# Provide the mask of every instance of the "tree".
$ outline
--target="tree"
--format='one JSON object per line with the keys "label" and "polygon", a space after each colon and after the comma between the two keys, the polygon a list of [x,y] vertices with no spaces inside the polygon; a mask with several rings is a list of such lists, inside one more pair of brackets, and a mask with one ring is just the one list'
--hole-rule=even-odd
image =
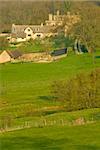
{"label": "tree", "polygon": [[80,3],[80,8],[81,8],[81,7],[82,5],[82,9],[81,9],[79,9],[79,5],[77,8],[77,11],[78,9],[81,15],[81,20],[78,25],[74,26],[74,31],[73,29],[74,35],[75,36],[77,36],[81,38],[87,47],[89,51],[91,51],[95,49],[95,48],[99,48],[100,46],[100,36],[99,38],[100,32],[100,22],[99,15],[98,15],[100,12],[100,7],[93,4],[94,3],[86,2],[84,2]]}
{"label": "tree", "polygon": [[72,78],[67,81],[56,81],[53,83],[52,90],[52,96],[53,96],[55,100],[62,102],[66,108],[67,111],[71,111],[83,109],[89,108],[93,108],[100,107],[100,99],[99,95],[100,91],[100,69],[96,69],[89,74],[79,74]]}
{"label": "tree", "polygon": [[63,5],[65,12],[67,11],[70,11],[71,9],[71,1],[66,0],[68,1],[64,0],[63,4],[64,2],[64,7]]}

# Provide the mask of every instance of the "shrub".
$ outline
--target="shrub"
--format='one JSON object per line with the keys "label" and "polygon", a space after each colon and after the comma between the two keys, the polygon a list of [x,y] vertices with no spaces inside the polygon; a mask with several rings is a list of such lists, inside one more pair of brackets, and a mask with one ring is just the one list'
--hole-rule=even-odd
{"label": "shrub", "polygon": [[7,37],[0,37],[0,50],[4,50],[8,48],[9,44],[7,39],[5,38]]}
{"label": "shrub", "polygon": [[52,90],[53,95],[55,98],[55,100],[62,101],[66,106],[67,111],[80,110],[80,109],[91,108],[100,107],[100,95],[99,97],[100,89],[100,69],[96,69],[89,74],[79,74],[74,77],[71,79],[67,81],[56,81],[53,83]]}
{"label": "shrub", "polygon": [[0,129],[1,128],[5,129],[11,127],[13,122],[13,119],[11,115],[6,115],[8,116],[3,116],[0,121],[1,121],[0,125]]}
{"label": "shrub", "polygon": [[56,48],[70,47],[72,47],[73,43],[73,39],[72,39],[69,37],[65,37],[64,34],[59,34],[56,36],[51,38],[51,41],[53,41],[53,47]]}

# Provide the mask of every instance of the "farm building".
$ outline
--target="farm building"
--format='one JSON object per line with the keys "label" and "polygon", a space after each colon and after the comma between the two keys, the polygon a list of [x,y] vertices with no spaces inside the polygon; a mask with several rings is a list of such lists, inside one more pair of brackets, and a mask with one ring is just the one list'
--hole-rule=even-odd
{"label": "farm building", "polygon": [[32,61],[35,62],[51,62],[52,60],[52,59],[51,55],[44,52],[40,53],[31,53],[23,54],[20,58],[21,61],[26,62]]}
{"label": "farm building", "polygon": [[58,56],[62,55],[67,54],[67,48],[62,48],[64,49],[54,50],[51,54],[51,56]]}
{"label": "farm building", "polygon": [[[72,28],[72,26],[80,21],[80,16],[75,14],[70,14],[70,12],[69,12],[65,15],[66,14],[62,15],[60,14],[59,9],[55,15],[51,14],[49,14],[48,20],[45,20],[45,22],[40,24],[41,25],[20,25],[12,24],[11,35],[12,36],[8,37],[9,41],[12,42],[21,42],[26,41],[30,39],[42,39],[46,37],[56,36],[58,33],[57,29],[59,25],[61,27],[65,22],[65,26],[63,30],[63,31],[65,34],[66,37],[68,31]],[[66,19],[66,23],[65,21]]]}
{"label": "farm building", "polygon": [[7,51],[9,50],[6,51],[5,49],[0,55],[0,63],[4,63],[9,62],[20,57],[22,54],[19,50]]}
{"label": "farm building", "polygon": [[54,36],[58,33],[52,33],[55,29],[55,27],[44,26],[43,24],[39,25],[17,25],[13,24],[12,27],[12,43],[15,38],[17,43],[18,42],[29,40],[30,38],[35,39],[39,38],[44,39],[42,38],[53,36],[54,34]]}

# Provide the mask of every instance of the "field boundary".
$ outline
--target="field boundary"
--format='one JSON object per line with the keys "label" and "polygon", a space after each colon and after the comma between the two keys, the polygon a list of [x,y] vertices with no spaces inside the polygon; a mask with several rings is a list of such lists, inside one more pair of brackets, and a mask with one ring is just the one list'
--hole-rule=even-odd
{"label": "field boundary", "polygon": [[37,121],[33,122],[29,121],[25,121],[23,124],[23,125],[16,126],[12,128],[13,127],[8,127],[6,126],[5,128],[1,128],[0,131],[0,133],[2,133],[14,131],[25,129],[34,127],[36,128],[40,128],[54,126],[81,126],[83,125],[96,123],[98,121],[93,120],[89,120],[87,121],[82,117],[81,117],[77,119],[72,121],[73,122],[71,122],[67,120],[62,119],[56,120],[50,120],[44,119]]}

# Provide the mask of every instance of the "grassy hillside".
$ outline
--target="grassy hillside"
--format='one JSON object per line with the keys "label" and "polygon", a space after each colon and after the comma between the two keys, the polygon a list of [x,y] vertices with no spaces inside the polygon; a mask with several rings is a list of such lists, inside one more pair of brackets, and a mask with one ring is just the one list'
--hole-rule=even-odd
{"label": "grassy hillside", "polygon": [[43,99],[42,101],[39,97],[40,96],[49,96],[49,92],[51,83],[56,80],[58,79],[60,80],[64,79],[68,79],[70,77],[75,75],[75,74],[83,71],[88,72],[88,71],[93,69],[93,67],[98,67],[99,67],[99,59],[95,59],[96,62],[94,66],[93,62],[93,58],[92,55],[88,54],[79,55],[79,56],[72,54],[74,55],[69,55],[69,56],[57,62],[55,62],[48,64],[39,64],[31,63],[17,64],[13,64],[7,63],[9,64],[0,65],[1,69],[1,86],[2,90],[1,95],[3,99],[9,103],[9,102],[12,104],[16,103],[16,104],[28,102],[33,102],[33,103],[38,101],[38,105],[40,101],[40,103],[45,103]]}
{"label": "grassy hillside", "polygon": [[[5,150],[68,150],[100,150],[100,141],[99,143],[100,136],[99,132],[100,128],[100,108],[89,109],[85,110],[81,110],[70,112],[66,112],[65,104],[61,101],[54,100],[52,96],[52,86],[54,81],[67,80],[79,73],[88,74],[93,70],[100,67],[100,58],[95,58],[95,55],[100,56],[100,47],[99,36],[100,30],[99,25],[100,23],[98,15],[100,11],[99,3],[95,2],[78,2],[58,1],[18,1],[0,1],[0,32],[11,32],[11,23],[20,24],[39,24],[47,19],[48,19],[48,13],[55,13],[59,9],[63,15],[69,10],[75,13],[78,11],[82,18],[82,22],[73,31],[73,35],[75,31],[75,37],[78,33],[82,36],[90,41],[95,43],[93,49],[97,47],[97,52],[89,54],[76,55],[71,51],[66,58],[50,63],[32,63],[34,62],[26,63],[12,63],[0,64],[0,149]],[[57,48],[70,46],[67,39],[63,40],[60,36],[59,40],[53,39],[48,42],[48,38],[43,44],[38,41],[30,42],[26,42],[17,47],[16,43],[11,45],[13,47],[8,47],[7,42],[2,49],[11,49],[11,50],[19,48],[21,50],[25,52],[30,52],[44,50],[51,50]],[[4,134],[1,134],[2,130]]]}
{"label": "grassy hillside", "polygon": [[[0,84],[1,88],[0,109],[0,119],[10,116],[10,119],[14,119],[17,120],[21,118],[21,122],[25,121],[25,117],[28,117],[30,121],[32,120],[31,116],[38,116],[45,115],[49,113],[48,110],[47,112],[44,110],[49,108],[51,112],[50,113],[53,113],[58,112],[63,110],[64,105],[63,103],[52,100],[51,87],[52,83],[56,80],[66,80],[71,77],[78,73],[83,72],[87,73],[96,68],[100,66],[99,59],[95,59],[95,64],[93,63],[93,59],[92,55],[88,54],[79,55],[69,54],[69,56],[59,61],[46,64],[25,63],[20,64],[20,63],[16,64],[12,64],[8,63],[9,64],[0,65],[1,71],[1,82]],[[55,109],[57,108],[54,107],[59,106],[60,108]]]}
{"label": "grassy hillside", "polygon": [[3,135],[0,135],[0,139],[1,143],[0,148],[3,150],[43,150],[68,150],[99,150],[100,148],[100,141],[99,143],[100,136],[99,132],[100,128],[100,123],[96,123],[96,124],[80,126],[69,127],[63,126],[65,127],[54,127],[38,128],[33,128],[20,131],[4,133]]}

